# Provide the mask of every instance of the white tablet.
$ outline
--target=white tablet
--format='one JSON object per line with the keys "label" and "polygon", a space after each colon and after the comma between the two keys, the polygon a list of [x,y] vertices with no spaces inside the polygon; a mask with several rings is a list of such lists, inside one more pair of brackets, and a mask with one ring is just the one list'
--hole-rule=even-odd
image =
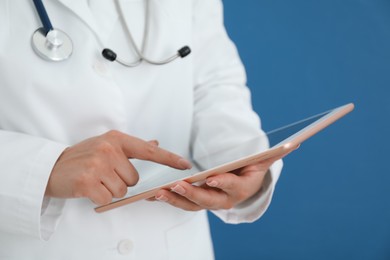
{"label": "white tablet", "polygon": [[[240,156],[231,160],[228,155],[223,157],[229,161],[220,164],[207,170],[198,172],[190,171],[178,171],[171,168],[172,174],[155,174],[153,178],[142,180],[133,187],[129,187],[128,192],[125,198],[114,201],[106,205],[96,207],[95,211],[100,213],[106,211],[140,200],[149,198],[155,196],[159,189],[168,189],[176,182],[182,180],[192,183],[204,180],[208,177],[214,175],[228,172],[269,159],[286,155],[297,148],[303,142],[345,115],[354,109],[354,105],[351,103],[305,119],[272,131],[267,133],[266,140],[270,144],[270,148],[266,150],[253,152],[248,155]],[[244,146],[249,147],[253,142],[248,142],[244,145],[233,149],[245,150]],[[229,154],[241,154],[235,152]]]}

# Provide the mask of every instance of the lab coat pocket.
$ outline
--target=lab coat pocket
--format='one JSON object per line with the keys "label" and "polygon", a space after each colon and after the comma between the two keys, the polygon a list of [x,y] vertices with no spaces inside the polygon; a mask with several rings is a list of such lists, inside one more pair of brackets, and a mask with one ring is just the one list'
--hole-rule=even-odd
{"label": "lab coat pocket", "polygon": [[172,260],[180,260],[184,259],[189,260],[210,260],[214,259],[209,227],[206,211],[201,211],[196,213],[190,218],[166,231],[166,236],[169,259]]}

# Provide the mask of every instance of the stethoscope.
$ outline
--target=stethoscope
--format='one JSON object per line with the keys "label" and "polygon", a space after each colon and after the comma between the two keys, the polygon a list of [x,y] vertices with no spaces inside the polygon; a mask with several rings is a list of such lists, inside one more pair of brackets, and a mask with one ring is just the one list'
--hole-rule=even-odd
{"label": "stethoscope", "polygon": [[[32,46],[37,55],[48,61],[63,61],[67,59],[72,55],[73,49],[73,43],[69,36],[64,32],[58,29],[54,29],[44,6],[41,0],[33,0],[35,6],[43,26],[35,31],[32,36]],[[139,65],[143,61],[155,65],[163,65],[171,62],[179,57],[183,58],[190,54],[191,50],[187,45],[178,50],[176,54],[164,60],[158,61],[154,61],[149,59],[143,55],[144,48],[147,41],[149,28],[149,10],[148,0],[146,5],[145,26],[144,37],[141,51],[137,46],[129,29],[124,19],[124,16],[119,1],[115,1],[117,8],[119,11],[119,15],[128,33],[129,38],[135,52],[139,58],[133,62],[126,62],[117,58],[117,54],[112,50],[107,48],[103,49],[102,53],[103,57],[110,61],[116,61],[121,64],[128,67],[134,67]]]}

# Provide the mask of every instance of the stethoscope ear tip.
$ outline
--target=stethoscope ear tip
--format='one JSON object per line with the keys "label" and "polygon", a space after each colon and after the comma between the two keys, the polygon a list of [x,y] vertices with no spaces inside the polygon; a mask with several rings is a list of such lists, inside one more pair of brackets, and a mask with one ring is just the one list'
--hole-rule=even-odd
{"label": "stethoscope ear tip", "polygon": [[191,50],[189,46],[186,46],[182,47],[182,48],[178,50],[178,53],[181,58],[183,58],[187,56],[191,53]]}
{"label": "stethoscope ear tip", "polygon": [[117,54],[113,51],[110,49],[106,48],[102,50],[102,56],[106,59],[112,62],[116,60],[117,56]]}

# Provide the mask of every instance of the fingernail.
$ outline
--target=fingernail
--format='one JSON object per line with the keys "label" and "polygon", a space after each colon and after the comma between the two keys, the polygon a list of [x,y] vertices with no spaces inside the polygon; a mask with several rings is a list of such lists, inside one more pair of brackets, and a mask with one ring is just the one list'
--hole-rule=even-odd
{"label": "fingernail", "polygon": [[158,196],[156,196],[156,198],[158,201],[167,202],[168,200],[168,198],[166,196],[162,195]]}
{"label": "fingernail", "polygon": [[177,185],[173,187],[172,186],[171,190],[180,195],[184,195],[186,191],[185,190],[182,186],[178,185]]}
{"label": "fingernail", "polygon": [[217,187],[218,186],[218,182],[214,180],[210,180],[212,181],[207,181],[206,184],[211,187]]}
{"label": "fingernail", "polygon": [[185,169],[191,169],[192,167],[191,163],[188,161],[182,158],[182,159],[179,160],[178,163],[180,166],[181,167]]}
{"label": "fingernail", "polygon": [[156,140],[150,140],[149,143],[156,146],[159,146],[159,142]]}

